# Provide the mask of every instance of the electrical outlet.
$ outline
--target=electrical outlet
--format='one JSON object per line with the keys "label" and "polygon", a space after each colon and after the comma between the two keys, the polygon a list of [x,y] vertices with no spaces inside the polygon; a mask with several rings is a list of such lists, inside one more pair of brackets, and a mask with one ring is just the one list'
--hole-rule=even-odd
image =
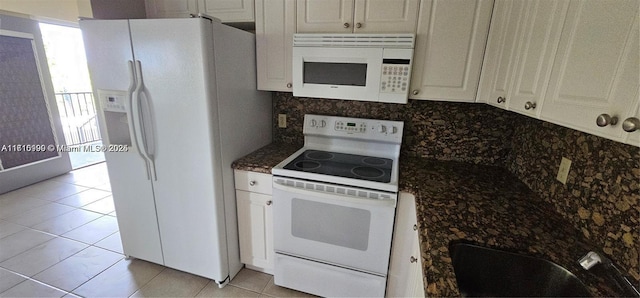
{"label": "electrical outlet", "polygon": [[278,114],[278,127],[281,128],[286,128],[287,126],[287,118],[286,114]]}
{"label": "electrical outlet", "polygon": [[562,184],[566,184],[566,182],[570,168],[571,164],[571,160],[565,157],[563,157],[558,171],[556,179],[562,183]]}

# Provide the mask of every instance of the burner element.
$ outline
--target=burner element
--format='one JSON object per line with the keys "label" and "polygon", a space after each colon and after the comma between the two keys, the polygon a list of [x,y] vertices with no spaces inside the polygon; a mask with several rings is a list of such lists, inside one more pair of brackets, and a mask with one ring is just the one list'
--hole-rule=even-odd
{"label": "burner element", "polygon": [[383,170],[377,168],[364,166],[359,166],[352,169],[351,168],[351,172],[355,175],[366,178],[377,178],[381,177],[385,174]]}
{"label": "burner element", "polygon": [[367,156],[317,150],[305,150],[284,166],[283,169],[303,172],[323,175],[341,177],[385,183],[391,182],[391,174],[394,162],[393,160],[374,156]]}
{"label": "burner element", "polygon": [[334,158],[334,154],[330,153],[331,152],[317,151],[310,151],[305,154],[305,157],[315,160],[329,160]]}
{"label": "burner element", "polygon": [[367,157],[362,160],[362,163],[369,165],[376,166],[380,166],[386,164],[386,160],[382,159],[383,158],[371,157]]}
{"label": "burner element", "polygon": [[319,168],[322,165],[318,162],[314,161],[303,160],[303,161],[296,162],[295,165],[298,168],[304,170],[311,170]]}

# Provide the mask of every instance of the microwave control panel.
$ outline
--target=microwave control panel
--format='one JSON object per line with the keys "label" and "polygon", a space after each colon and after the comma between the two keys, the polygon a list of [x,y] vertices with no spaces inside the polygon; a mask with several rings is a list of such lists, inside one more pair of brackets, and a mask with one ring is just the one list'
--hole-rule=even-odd
{"label": "microwave control panel", "polygon": [[409,59],[384,59],[382,66],[382,72],[380,88],[380,92],[385,93],[391,93],[406,94],[408,89],[410,69]]}

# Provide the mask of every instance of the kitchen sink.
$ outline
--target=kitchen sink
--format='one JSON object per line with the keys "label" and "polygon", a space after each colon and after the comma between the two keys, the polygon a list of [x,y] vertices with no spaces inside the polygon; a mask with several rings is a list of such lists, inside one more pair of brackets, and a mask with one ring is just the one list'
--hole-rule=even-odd
{"label": "kitchen sink", "polygon": [[507,296],[512,297],[516,296],[559,297],[592,297],[584,284],[574,275],[564,268],[552,262],[539,258],[484,247],[464,242],[450,242],[449,249],[459,289],[461,296]]}

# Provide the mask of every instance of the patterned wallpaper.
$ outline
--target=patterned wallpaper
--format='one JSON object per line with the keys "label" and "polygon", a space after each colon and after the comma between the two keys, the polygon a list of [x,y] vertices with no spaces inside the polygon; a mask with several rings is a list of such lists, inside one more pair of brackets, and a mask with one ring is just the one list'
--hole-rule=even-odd
{"label": "patterned wallpaper", "polygon": [[[18,37],[0,36],[0,149],[4,145],[45,145],[55,144],[49,113],[47,108],[32,46],[31,40]],[[6,169],[53,157],[58,155],[56,151],[29,152],[4,151],[0,150],[0,159],[4,168]]]}
{"label": "patterned wallpaper", "polygon": [[[297,98],[288,93],[274,93],[274,141],[303,145],[302,127],[304,114],[309,113],[341,116],[400,120],[405,122],[402,154],[441,160],[451,160],[505,167],[513,173],[541,198],[614,259],[634,277],[640,281],[638,248],[640,244],[640,148],[612,141],[482,104],[423,101],[411,101],[405,105],[325,99]],[[573,160],[566,186],[555,180],[560,161],[563,156]],[[279,113],[287,114],[288,128],[277,128],[277,117]]]}

